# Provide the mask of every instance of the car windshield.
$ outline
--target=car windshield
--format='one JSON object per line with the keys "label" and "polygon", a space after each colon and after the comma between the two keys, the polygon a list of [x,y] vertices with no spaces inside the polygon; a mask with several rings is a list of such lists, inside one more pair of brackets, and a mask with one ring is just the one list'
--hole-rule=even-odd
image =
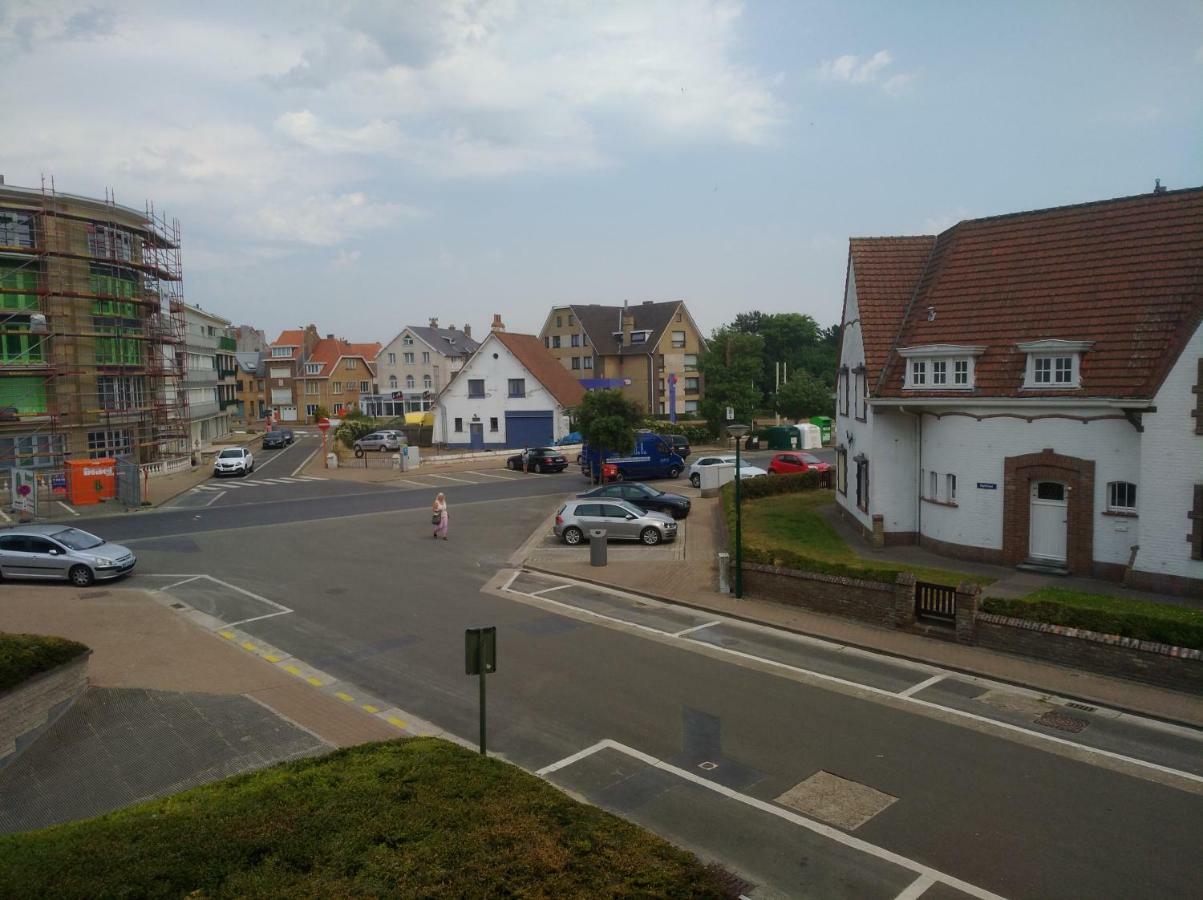
{"label": "car windshield", "polygon": [[244,450],[240,449],[227,449],[220,452],[219,457],[224,459],[235,458],[242,458]]}
{"label": "car windshield", "polygon": [[82,530],[73,528],[67,528],[50,536],[71,550],[87,550],[105,543],[103,539]]}
{"label": "car windshield", "polygon": [[807,465],[817,465],[823,463],[820,459],[811,454],[802,454],[801,458]]}
{"label": "car windshield", "polygon": [[636,492],[645,497],[653,497],[657,496],[662,492],[641,484],[631,486]]}

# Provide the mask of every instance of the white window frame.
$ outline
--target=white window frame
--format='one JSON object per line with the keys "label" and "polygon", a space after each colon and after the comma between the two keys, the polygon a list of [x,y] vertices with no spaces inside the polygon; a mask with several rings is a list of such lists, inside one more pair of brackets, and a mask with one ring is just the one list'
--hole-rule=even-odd
{"label": "white window frame", "polygon": [[945,475],[946,491],[946,502],[955,503],[957,499],[957,478],[955,474],[949,473]]}
{"label": "white window frame", "polygon": [[[1137,487],[1136,483],[1116,480],[1108,483],[1107,488],[1107,511],[1112,512],[1130,514],[1135,514],[1137,510]],[[1121,489],[1126,494],[1130,493],[1131,504],[1117,502],[1117,495]],[[1123,500],[1129,500],[1126,495]]]}
{"label": "white window frame", "polygon": [[938,500],[938,492],[939,478],[938,474],[934,469],[928,472],[929,484],[929,492],[928,497],[932,500]]}
{"label": "white window frame", "polygon": [[[1023,390],[1075,390],[1081,388],[1081,356],[1094,345],[1089,341],[1072,341],[1056,339],[1050,339],[1016,344],[1019,350],[1027,354]],[[1058,373],[1063,370],[1057,363],[1069,359],[1069,380],[1058,380]],[[1039,380],[1045,369],[1046,364],[1048,381]]]}
{"label": "white window frame", "polygon": [[583,357],[583,362],[582,364],[584,369],[591,370],[593,367],[593,358],[591,355]]}
{"label": "white window frame", "polygon": [[305,370],[307,375],[318,375],[321,373],[322,365],[321,363],[306,363]]}
{"label": "white window frame", "polygon": [[973,389],[975,378],[975,361],[985,350],[984,346],[937,344],[904,348],[898,351],[905,361],[903,389],[907,390],[950,391],[968,391]]}
{"label": "white window frame", "polygon": [[273,346],[271,356],[274,358],[291,358],[293,349],[294,348],[281,346]]}

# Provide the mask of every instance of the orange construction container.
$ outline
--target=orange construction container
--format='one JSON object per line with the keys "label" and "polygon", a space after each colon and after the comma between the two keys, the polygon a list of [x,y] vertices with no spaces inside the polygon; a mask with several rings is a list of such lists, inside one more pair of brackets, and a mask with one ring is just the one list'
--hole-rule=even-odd
{"label": "orange construction container", "polygon": [[66,464],[68,502],[77,505],[91,505],[116,497],[116,460],[111,458],[84,460],[68,460]]}

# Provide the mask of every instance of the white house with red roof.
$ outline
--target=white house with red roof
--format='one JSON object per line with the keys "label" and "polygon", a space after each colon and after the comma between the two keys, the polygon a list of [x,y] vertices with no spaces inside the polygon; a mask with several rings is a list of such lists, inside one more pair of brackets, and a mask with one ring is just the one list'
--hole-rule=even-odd
{"label": "white house with red roof", "polygon": [[1175,593],[1203,593],[1203,187],[964,221],[937,236],[853,238],[848,257],[837,401],[837,501],[844,514],[879,544],[916,543],[953,557],[1123,580],[1134,586]]}

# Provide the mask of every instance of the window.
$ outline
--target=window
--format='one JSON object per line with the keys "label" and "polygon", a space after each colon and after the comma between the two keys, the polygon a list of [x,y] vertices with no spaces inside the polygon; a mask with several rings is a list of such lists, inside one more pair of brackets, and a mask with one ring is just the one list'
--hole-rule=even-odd
{"label": "window", "polygon": [[691,376],[684,379],[684,385],[685,393],[690,394],[695,394],[699,392],[700,388],[700,378]]}
{"label": "window", "polygon": [[921,387],[926,385],[926,380],[927,364],[926,360],[912,360],[911,365],[911,376],[910,387]]}
{"label": "window", "polygon": [[129,455],[132,451],[132,445],[129,431],[121,429],[88,432],[87,436],[89,457],[95,459],[118,455]]}
{"label": "window", "polygon": [[405,389],[415,389],[415,380],[414,375],[410,374],[405,376]]}
{"label": "window", "polygon": [[686,336],[685,331],[672,331],[672,348],[684,348],[686,345]]}
{"label": "window", "polygon": [[402,342],[404,346],[411,346],[414,344],[414,340],[411,336],[407,335],[403,337]]}
{"label": "window", "polygon": [[570,345],[575,348],[580,346],[580,334],[572,334],[570,340]]}
{"label": "window", "polygon": [[272,347],[272,357],[277,358],[288,358],[292,356],[292,348],[288,347]]}
{"label": "window", "polygon": [[387,355],[388,362],[391,366],[396,364],[396,352],[389,352]]}
{"label": "window", "polygon": [[521,398],[526,396],[525,383],[525,378],[512,378],[508,380],[508,396],[511,398]]}
{"label": "window", "polygon": [[345,359],[345,368],[348,370],[356,370],[358,367],[358,360],[351,358]]}
{"label": "window", "polygon": [[[17,467],[34,468],[43,468],[62,465],[62,460],[65,435],[34,434],[0,437],[0,469]],[[0,230],[4,227],[0,218]]]}
{"label": "window", "polygon": [[1017,344],[1017,349],[1028,354],[1023,387],[1027,389],[1075,389],[1080,387],[1080,355],[1093,346],[1093,342],[1052,339]]}
{"label": "window", "polygon": [[317,408],[317,404],[305,404],[305,415],[308,417],[312,417],[316,415]]}
{"label": "window", "polygon": [[684,367],[686,371],[697,370],[697,354],[684,354]]}
{"label": "window", "polygon": [[934,471],[930,471],[928,474],[928,497],[933,500],[938,499],[938,473]]}
{"label": "window", "polygon": [[341,415],[345,409],[345,405],[342,403],[335,403],[334,406],[334,413],[337,415]]}
{"label": "window", "polygon": [[641,344],[646,342],[648,335],[647,331],[632,331],[630,339],[630,344]]}
{"label": "window", "polygon": [[403,360],[404,364],[409,365],[415,364],[415,352],[405,352],[403,355]]}
{"label": "window", "polygon": [[582,337],[582,345],[586,347],[590,345],[588,334],[583,332]]}
{"label": "window", "polygon": [[963,386],[969,385],[969,361],[966,359],[956,359],[954,362],[954,386]]}
{"label": "window", "polygon": [[7,333],[0,335],[0,361],[9,364],[38,364],[44,362],[45,358],[44,352],[46,340],[44,336],[30,334],[28,325],[15,321],[4,321],[4,328]]}
{"label": "window", "polygon": [[853,395],[854,417],[860,421],[867,421],[867,380],[865,366],[859,365],[853,371],[854,391]]}
{"label": "window", "polygon": [[306,374],[313,375],[321,374],[322,364],[318,363],[307,363],[305,367]]}
{"label": "window", "polygon": [[838,378],[839,415],[846,416],[849,414],[850,383],[850,370],[848,366],[842,366],[839,371]]}
{"label": "window", "polygon": [[697,400],[686,400],[684,404],[684,411],[691,413],[697,412],[699,409],[699,405]]}
{"label": "window", "polygon": [[561,329],[562,325],[562,317],[558,315],[556,317],[556,327]]}
{"label": "window", "polygon": [[8,247],[31,247],[35,246],[34,235],[34,218],[32,213],[9,210],[0,210],[0,245]]}
{"label": "window", "polygon": [[469,379],[468,384],[468,398],[485,398],[485,383],[483,379]]}
{"label": "window", "polygon": [[593,369],[593,356],[584,356],[583,359],[583,368],[587,370]]}
{"label": "window", "polygon": [[305,394],[311,396],[320,394],[320,383],[316,381],[305,381]]}
{"label": "window", "polygon": [[370,389],[370,384],[366,381],[361,381],[359,384],[359,389],[361,393],[369,393]]}
{"label": "window", "polygon": [[574,356],[571,359],[571,369],[575,370],[579,370],[581,367],[581,361],[580,357]]}
{"label": "window", "polygon": [[545,335],[543,339],[545,347],[546,348],[550,349],[550,337]]}
{"label": "window", "polygon": [[1190,558],[1194,560],[1203,560],[1203,484],[1194,484],[1193,489],[1193,501],[1191,511],[1188,515],[1188,519],[1192,521],[1192,530],[1189,537],[1191,551]]}
{"label": "window", "polygon": [[454,418],[454,431],[462,433],[463,429],[463,425],[462,418]]}
{"label": "window", "polygon": [[490,432],[498,432],[499,428],[499,421],[497,417],[490,417],[489,421],[490,429],[489,427]]}
{"label": "window", "polygon": [[848,474],[847,469],[847,451],[845,447],[841,446],[837,448],[836,457],[836,480],[837,490],[846,497],[847,493]]}
{"label": "window", "polygon": [[112,411],[137,409],[143,406],[144,392],[144,381],[142,377],[98,376],[97,381],[99,404],[102,409]]}
{"label": "window", "polygon": [[569,314],[567,317],[567,322],[570,327],[575,325],[575,318],[573,314]]}
{"label": "window", "polygon": [[1136,484],[1127,482],[1117,481],[1108,483],[1108,510],[1114,512],[1136,513]]}
{"label": "window", "polygon": [[388,379],[388,385],[390,390],[396,390],[398,387],[398,380],[396,375],[390,375]]}
{"label": "window", "polygon": [[957,497],[957,483],[955,474],[946,474],[946,501],[951,503],[956,501]]}
{"label": "window", "polygon": [[552,349],[559,349],[561,346],[561,337],[558,335],[554,335],[552,338]]}
{"label": "window", "polygon": [[432,388],[432,377],[429,373],[423,376],[423,385],[424,389],[429,390]]}
{"label": "window", "polygon": [[932,360],[932,384],[935,386],[942,386],[947,384],[947,361],[943,360]]}
{"label": "window", "polygon": [[862,456],[855,459],[856,465],[856,495],[857,505],[863,512],[868,512],[869,506],[869,461]]}

